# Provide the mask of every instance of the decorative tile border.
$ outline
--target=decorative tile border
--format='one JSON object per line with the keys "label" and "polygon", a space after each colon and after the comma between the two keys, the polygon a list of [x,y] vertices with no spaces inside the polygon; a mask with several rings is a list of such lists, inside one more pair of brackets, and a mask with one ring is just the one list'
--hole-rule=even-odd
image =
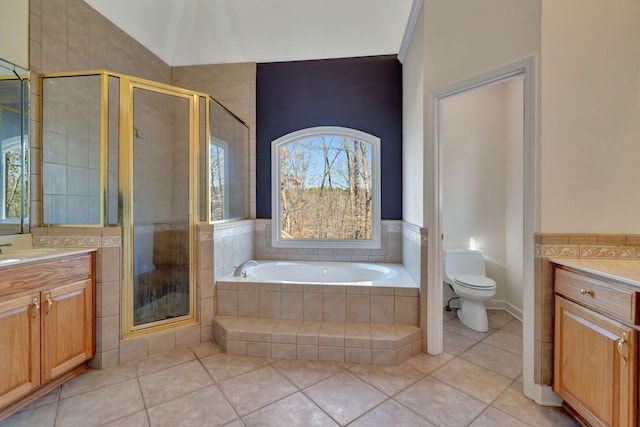
{"label": "decorative tile border", "polygon": [[108,236],[106,237],[102,237],[102,247],[121,247],[122,243],[122,240],[120,236]]}
{"label": "decorative tile border", "polygon": [[[640,246],[637,245],[638,241],[638,235],[578,234],[550,234],[536,233],[536,242],[534,252],[535,257],[560,258],[613,259],[640,259]],[[589,241],[589,244],[581,244],[585,241]],[[624,242],[621,244],[616,244],[616,242]]]}
{"label": "decorative tile border", "polygon": [[52,247],[75,248],[97,248],[101,247],[101,237],[95,236],[33,236],[33,244],[37,247]]}

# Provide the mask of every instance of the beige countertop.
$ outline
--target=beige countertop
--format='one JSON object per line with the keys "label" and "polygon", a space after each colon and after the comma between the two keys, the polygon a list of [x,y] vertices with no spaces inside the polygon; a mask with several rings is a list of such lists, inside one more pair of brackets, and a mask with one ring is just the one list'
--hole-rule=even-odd
{"label": "beige countertop", "polygon": [[550,260],[551,262],[589,273],[599,275],[603,277],[615,280],[635,286],[640,287],[640,260],[623,260],[601,259],[565,259],[559,258]]}
{"label": "beige countertop", "polygon": [[9,248],[8,251],[5,247],[5,251],[0,254],[0,269],[10,266],[36,261],[52,259],[66,256],[92,252],[96,250],[95,248],[37,248],[15,249]]}

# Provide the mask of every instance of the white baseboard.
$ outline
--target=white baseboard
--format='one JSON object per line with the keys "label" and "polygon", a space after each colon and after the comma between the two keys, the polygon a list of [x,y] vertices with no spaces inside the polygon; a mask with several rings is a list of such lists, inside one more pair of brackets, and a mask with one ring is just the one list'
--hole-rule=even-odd
{"label": "white baseboard", "polygon": [[[506,311],[516,318],[521,321],[523,320],[523,315],[522,310],[516,307],[512,304],[506,300],[502,300],[492,299],[485,304],[487,309],[496,310],[504,310]],[[451,301],[450,306],[452,308],[460,308],[460,299],[456,299]],[[449,298],[445,298],[443,301],[443,307],[446,307]]]}

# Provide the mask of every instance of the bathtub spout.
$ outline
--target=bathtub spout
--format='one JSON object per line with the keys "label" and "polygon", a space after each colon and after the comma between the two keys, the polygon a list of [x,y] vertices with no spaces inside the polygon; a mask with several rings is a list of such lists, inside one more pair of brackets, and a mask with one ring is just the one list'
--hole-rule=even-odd
{"label": "bathtub spout", "polygon": [[236,267],[235,266],[234,276],[237,277],[246,277],[246,273],[245,269],[250,266],[256,266],[259,264],[254,260],[248,260]]}

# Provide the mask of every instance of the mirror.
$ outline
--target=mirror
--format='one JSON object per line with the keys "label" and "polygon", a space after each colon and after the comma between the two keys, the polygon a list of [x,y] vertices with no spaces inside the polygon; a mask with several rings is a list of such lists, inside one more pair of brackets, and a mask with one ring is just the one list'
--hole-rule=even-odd
{"label": "mirror", "polygon": [[29,71],[0,58],[0,229],[0,235],[24,233],[29,233],[29,137],[28,133],[29,125]]}

